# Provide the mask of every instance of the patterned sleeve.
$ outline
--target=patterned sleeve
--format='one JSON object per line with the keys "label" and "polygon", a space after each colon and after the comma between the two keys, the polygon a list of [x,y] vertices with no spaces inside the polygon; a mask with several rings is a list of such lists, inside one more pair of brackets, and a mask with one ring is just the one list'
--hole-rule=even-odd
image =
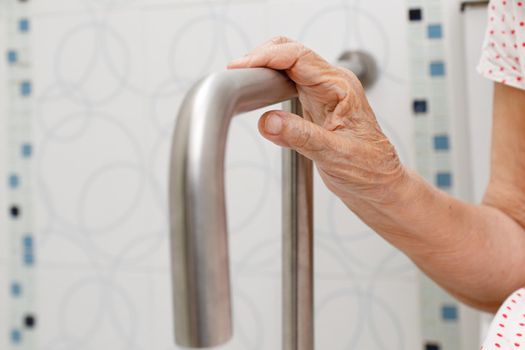
{"label": "patterned sleeve", "polygon": [[489,5],[488,14],[488,23],[481,58],[476,70],[485,77],[494,81],[525,90],[524,67],[523,67],[525,51],[525,1],[513,0],[491,0]]}
{"label": "patterned sleeve", "polygon": [[522,288],[513,293],[502,305],[493,320],[489,329],[481,350],[513,350],[525,348],[525,289]]}

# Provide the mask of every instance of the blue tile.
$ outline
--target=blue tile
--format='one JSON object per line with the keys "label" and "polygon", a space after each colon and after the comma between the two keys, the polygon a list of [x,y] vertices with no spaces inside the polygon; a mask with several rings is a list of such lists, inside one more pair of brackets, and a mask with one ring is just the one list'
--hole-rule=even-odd
{"label": "blue tile", "polygon": [[444,76],[445,74],[445,66],[444,62],[432,62],[430,65],[430,75],[435,77],[438,76]]}
{"label": "blue tile", "polygon": [[21,332],[18,330],[15,329],[11,331],[10,335],[11,343],[15,344],[19,344],[21,341],[22,335],[21,337]]}
{"label": "blue tile", "polygon": [[18,28],[20,32],[25,32],[29,31],[29,20],[26,18],[21,18],[18,23]]}
{"label": "blue tile", "polygon": [[27,96],[31,94],[32,89],[31,82],[27,81],[23,81],[20,85],[20,94],[24,96]]}
{"label": "blue tile", "polygon": [[450,148],[450,144],[448,135],[438,135],[434,136],[434,149],[437,150],[449,150]]}
{"label": "blue tile", "polygon": [[433,39],[439,39],[443,37],[443,33],[441,24],[429,24],[427,28],[427,32],[428,38]]}
{"label": "blue tile", "polygon": [[7,60],[10,64],[15,63],[16,63],[18,59],[18,55],[16,51],[12,50],[9,50],[7,53]]}
{"label": "blue tile", "polygon": [[23,239],[23,243],[24,247],[29,248],[33,247],[33,237],[30,235],[25,235]]}
{"label": "blue tile", "polygon": [[414,113],[418,114],[425,113],[428,111],[428,105],[426,100],[414,100],[413,105],[413,109]]}
{"label": "blue tile", "polygon": [[31,157],[32,153],[32,145],[28,143],[23,143],[21,147],[21,153],[22,157],[27,158]]}
{"label": "blue tile", "polygon": [[442,318],[445,321],[457,321],[458,319],[458,309],[456,305],[443,305],[441,310]]}
{"label": "blue tile", "polygon": [[25,235],[23,238],[23,245],[24,263],[27,265],[33,265],[34,263],[34,258],[33,241],[33,237],[30,235]]}
{"label": "blue tile", "polygon": [[11,295],[15,297],[17,297],[21,295],[22,291],[21,285],[17,282],[12,282],[10,290],[11,290]]}
{"label": "blue tile", "polygon": [[447,172],[443,172],[445,173],[437,173],[436,178],[436,184],[439,188],[444,189],[449,189],[452,185],[452,174]]}
{"label": "blue tile", "polygon": [[8,179],[8,183],[9,187],[14,189],[19,187],[20,183],[19,177],[15,174],[11,174]]}
{"label": "blue tile", "polygon": [[23,259],[24,264],[28,266],[33,266],[34,264],[34,255],[32,254],[24,254]]}

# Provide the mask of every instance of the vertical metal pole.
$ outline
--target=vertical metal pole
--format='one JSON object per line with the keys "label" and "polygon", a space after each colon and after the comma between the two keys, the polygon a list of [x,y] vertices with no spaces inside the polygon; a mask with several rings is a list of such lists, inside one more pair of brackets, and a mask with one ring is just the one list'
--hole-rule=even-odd
{"label": "vertical metal pole", "polygon": [[[283,191],[282,205],[283,217],[283,290],[283,350],[314,350],[313,279],[313,166],[310,160],[290,149],[283,149],[283,171],[282,175]],[[284,103],[284,109],[301,116],[302,112],[300,101],[296,98]]]}

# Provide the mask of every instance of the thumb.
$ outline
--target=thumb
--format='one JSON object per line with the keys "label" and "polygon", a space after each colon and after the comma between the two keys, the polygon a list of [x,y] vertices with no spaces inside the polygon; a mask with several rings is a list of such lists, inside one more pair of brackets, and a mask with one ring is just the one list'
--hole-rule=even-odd
{"label": "thumb", "polygon": [[315,161],[322,160],[333,148],[334,139],[336,135],[318,125],[306,120],[295,114],[278,110],[267,112],[261,117],[258,124],[260,133],[267,139],[278,145],[293,149],[307,157]]}

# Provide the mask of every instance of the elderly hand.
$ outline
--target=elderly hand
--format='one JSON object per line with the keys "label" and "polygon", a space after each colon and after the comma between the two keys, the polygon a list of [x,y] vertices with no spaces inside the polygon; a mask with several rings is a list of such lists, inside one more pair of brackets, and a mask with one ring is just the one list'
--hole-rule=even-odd
{"label": "elderly hand", "polygon": [[265,67],[283,71],[295,82],[303,109],[304,119],[294,114],[278,110],[266,112],[259,121],[259,130],[264,137],[278,145],[292,148],[315,162],[322,178],[328,188],[349,205],[348,201],[363,200],[370,204],[375,202],[379,204],[395,200],[393,188],[396,183],[403,180],[405,172],[393,146],[383,133],[369,104],[359,80],[351,71],[330,64],[316,53],[299,43],[284,37],[278,37],[257,48],[242,58],[231,62],[227,68]]}
{"label": "elderly hand", "polygon": [[427,275],[459,299],[483,310],[494,311],[511,292],[525,285],[525,274],[519,266],[525,266],[525,216],[522,209],[525,202],[524,163],[519,151],[525,149],[525,117],[525,91],[499,84],[495,85],[491,181],[483,205],[475,205],[463,202],[437,189],[415,173],[403,167],[392,145],[382,132],[358,80],[352,72],[331,65],[309,49],[298,43],[285,38],[276,38],[240,59],[230,63],[229,68],[266,67],[284,71],[296,85],[303,108],[304,118],[281,111],[266,112],[258,123],[262,135],[276,144],[294,149],[315,162],[325,183],[348,207],[381,236],[408,255]]}

